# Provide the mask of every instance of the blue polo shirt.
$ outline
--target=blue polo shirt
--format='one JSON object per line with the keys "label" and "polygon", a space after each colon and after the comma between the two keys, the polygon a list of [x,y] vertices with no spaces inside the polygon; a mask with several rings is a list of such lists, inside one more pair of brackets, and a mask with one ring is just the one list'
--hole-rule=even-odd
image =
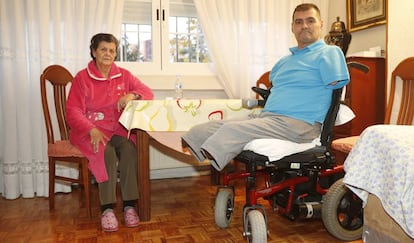
{"label": "blue polo shirt", "polygon": [[[332,45],[327,45],[322,39],[300,50],[296,47],[290,48],[291,54],[278,61],[272,69],[270,75],[270,79],[272,84],[271,93],[262,112],[270,112],[302,120],[310,124],[314,124],[316,122],[323,123],[325,117],[331,101],[332,90],[338,88],[345,86],[349,81],[349,75],[345,58],[340,48]],[[335,85],[330,85],[335,81],[339,82]]]}

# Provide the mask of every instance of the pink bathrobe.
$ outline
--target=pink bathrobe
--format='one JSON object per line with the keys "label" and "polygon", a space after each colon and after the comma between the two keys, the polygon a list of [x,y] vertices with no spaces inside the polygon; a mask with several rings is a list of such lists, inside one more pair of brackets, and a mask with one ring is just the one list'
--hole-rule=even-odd
{"label": "pink bathrobe", "polygon": [[69,138],[71,143],[78,147],[83,154],[89,159],[89,169],[95,177],[98,183],[107,181],[108,177],[104,161],[104,145],[100,143],[98,152],[94,154],[89,134],[90,130],[95,127],[104,133],[109,139],[114,135],[127,136],[127,131],[118,121],[122,111],[118,113],[117,106],[117,102],[119,98],[126,94],[130,93],[139,94],[145,100],[153,99],[153,93],[151,89],[134,76],[127,70],[112,64],[111,70],[108,78],[104,78],[97,69],[94,61],[92,59],[89,63],[86,69],[81,70],[74,78],[69,94],[67,102],[67,121],[70,127],[70,131]]}

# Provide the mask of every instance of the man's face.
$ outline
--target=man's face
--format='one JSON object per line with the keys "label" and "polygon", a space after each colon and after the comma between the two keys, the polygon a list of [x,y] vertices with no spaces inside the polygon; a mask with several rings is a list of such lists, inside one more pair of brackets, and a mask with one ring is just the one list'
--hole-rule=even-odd
{"label": "man's face", "polygon": [[315,9],[310,9],[306,11],[299,11],[294,14],[292,25],[292,31],[297,39],[299,49],[303,48],[315,42],[320,39],[321,34],[322,30],[322,22],[319,15]]}

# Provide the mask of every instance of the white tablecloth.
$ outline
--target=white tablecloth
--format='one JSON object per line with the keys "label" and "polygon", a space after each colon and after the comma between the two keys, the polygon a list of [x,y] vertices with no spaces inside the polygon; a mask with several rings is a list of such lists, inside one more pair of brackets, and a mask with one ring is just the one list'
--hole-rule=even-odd
{"label": "white tablecloth", "polygon": [[119,120],[121,124],[129,130],[137,128],[147,131],[188,131],[192,126],[212,120],[217,120],[245,118],[249,115],[254,113],[258,114],[261,110],[260,108],[252,109],[248,109],[242,108],[242,99],[181,99],[177,100],[173,99],[165,99],[163,100],[136,100],[129,102]]}
{"label": "white tablecloth", "polygon": [[356,144],[351,151],[346,160],[344,166],[346,173],[344,179],[345,184],[363,200],[365,206],[367,202],[368,194],[370,193],[375,195],[380,199],[385,210],[404,230],[409,235],[414,238],[414,126],[380,125],[375,125],[364,130]]}

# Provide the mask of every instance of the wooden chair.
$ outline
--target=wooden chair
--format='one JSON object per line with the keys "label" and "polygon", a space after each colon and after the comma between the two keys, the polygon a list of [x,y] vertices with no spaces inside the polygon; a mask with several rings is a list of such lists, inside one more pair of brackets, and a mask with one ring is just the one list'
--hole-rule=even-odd
{"label": "wooden chair", "polygon": [[[384,124],[409,125],[413,125],[414,109],[414,57],[409,57],[399,63],[392,73],[390,93],[388,104],[385,116]],[[343,153],[348,154],[360,136],[352,136],[350,137],[342,138],[334,140],[332,144],[332,148]]]}
{"label": "wooden chair", "polygon": [[[90,190],[90,181],[87,158],[74,146],[68,141],[69,128],[66,122],[66,93],[67,85],[71,83],[73,79],[73,77],[69,71],[60,65],[51,65],[44,70],[40,77],[40,81],[42,104],[46,128],[47,132],[48,146],[49,174],[49,207],[52,211],[55,207],[55,180],[61,180],[73,183],[77,183],[84,189],[84,198],[88,216],[91,217]],[[56,175],[56,161],[60,161],[79,164],[79,175],[78,179],[61,176]],[[59,127],[60,139],[61,140],[55,139],[54,132],[53,125],[49,108],[48,96],[47,93],[50,90],[46,87],[47,81],[53,86],[53,96],[57,122]]]}

